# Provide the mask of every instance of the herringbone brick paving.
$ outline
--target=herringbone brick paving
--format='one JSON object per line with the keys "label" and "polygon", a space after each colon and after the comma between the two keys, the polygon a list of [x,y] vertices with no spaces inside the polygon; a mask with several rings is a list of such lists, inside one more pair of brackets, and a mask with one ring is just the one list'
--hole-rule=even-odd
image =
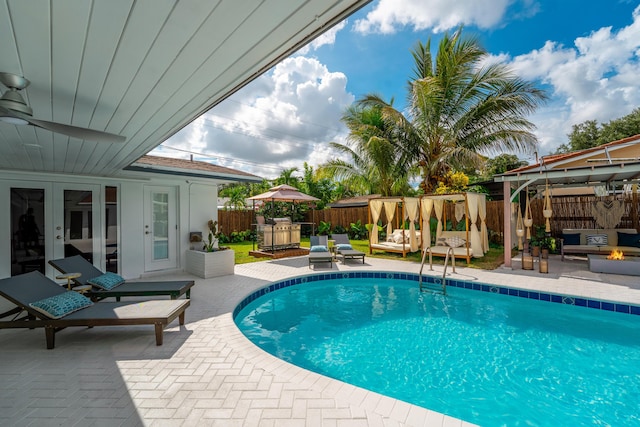
{"label": "herringbone brick paving", "polygon": [[[261,262],[236,266],[236,275],[206,280],[199,279],[193,289],[191,306],[187,311],[185,327],[174,325],[165,331],[164,346],[156,347],[151,327],[121,327],[71,328],[58,333],[55,350],[46,350],[43,330],[0,330],[0,426],[253,426],[262,427],[305,426],[340,427],[441,426],[466,426],[471,424],[301,369],[267,354],[250,343],[235,327],[231,313],[240,300],[250,292],[273,280],[310,273],[305,257]],[[552,263],[549,276],[520,270],[488,272],[458,267],[460,278],[514,286],[514,277],[525,275],[521,287],[576,294],[583,293],[637,303],[640,299],[638,285],[620,276],[589,273],[571,260],[562,264]],[[332,268],[342,270],[361,269],[417,272],[420,267],[416,263],[367,258],[367,264],[337,264]],[[165,279],[190,277],[183,273],[175,273]]]}

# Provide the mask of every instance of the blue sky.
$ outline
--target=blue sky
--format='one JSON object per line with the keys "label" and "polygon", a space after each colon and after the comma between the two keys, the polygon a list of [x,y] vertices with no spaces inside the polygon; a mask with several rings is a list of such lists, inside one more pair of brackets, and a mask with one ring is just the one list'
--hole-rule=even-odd
{"label": "blue sky", "polygon": [[[547,90],[550,101],[529,118],[537,127],[540,155],[548,154],[567,141],[571,126],[589,120],[604,122],[624,116],[640,105],[640,2],[624,0],[475,0],[376,0],[238,92],[168,140],[151,154],[187,158],[191,153],[198,159],[272,178],[285,168],[297,167],[302,171],[304,161],[314,166],[338,155],[329,146],[329,141],[344,143],[347,132],[339,119],[344,109],[354,101],[367,93],[378,93],[388,100],[394,98],[396,107],[404,106],[407,82],[412,72],[411,50],[418,41],[426,42],[430,36],[434,49],[443,34],[464,25],[464,33],[476,35],[493,59],[508,64],[521,76]],[[534,153],[517,153],[521,159],[532,161]]]}

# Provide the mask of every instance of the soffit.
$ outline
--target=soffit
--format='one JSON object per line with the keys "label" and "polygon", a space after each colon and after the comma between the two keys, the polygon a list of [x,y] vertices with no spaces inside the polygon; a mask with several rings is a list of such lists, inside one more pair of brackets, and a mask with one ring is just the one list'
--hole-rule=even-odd
{"label": "soffit", "polygon": [[161,0],[111,0],[107,1],[45,0],[9,0],[0,3],[0,71],[26,76],[32,83],[22,94],[33,110],[35,118],[120,134],[128,138],[124,144],[98,143],[69,137],[29,126],[16,126],[0,122],[0,169],[105,176],[112,176],[154,148],[183,127],[285,57],[369,2],[354,0],[261,1]]}

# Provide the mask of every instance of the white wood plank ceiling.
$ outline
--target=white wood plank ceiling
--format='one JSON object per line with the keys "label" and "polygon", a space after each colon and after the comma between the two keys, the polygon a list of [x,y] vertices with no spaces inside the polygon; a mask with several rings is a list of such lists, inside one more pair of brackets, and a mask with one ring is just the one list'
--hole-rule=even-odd
{"label": "white wood plank ceiling", "polygon": [[[33,118],[104,131],[125,136],[126,143],[108,143],[77,139],[30,126],[17,126],[0,121],[0,170],[18,170],[104,176],[113,176],[213,106],[288,55],[370,1],[366,0],[87,0],[0,0],[0,71],[24,76],[32,82],[21,94],[33,110]],[[7,89],[0,85],[0,93]]]}

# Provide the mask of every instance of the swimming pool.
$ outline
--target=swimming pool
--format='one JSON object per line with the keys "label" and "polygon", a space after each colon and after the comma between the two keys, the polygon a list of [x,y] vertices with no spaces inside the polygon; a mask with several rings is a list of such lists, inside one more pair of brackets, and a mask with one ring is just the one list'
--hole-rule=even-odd
{"label": "swimming pool", "polygon": [[[512,289],[481,284],[460,283],[449,288],[447,296],[418,292],[415,275],[376,273],[367,278],[335,274],[297,278],[273,284],[249,296],[234,312],[235,321],[246,336],[269,353],[309,370],[483,426],[502,425],[638,425],[640,421],[637,398],[640,394],[640,316],[612,312],[638,313],[638,307],[613,305],[611,312],[599,301],[601,310],[590,310],[597,302],[589,300],[576,305],[576,298],[539,293],[515,299]],[[478,286],[479,292],[464,288]]]}

